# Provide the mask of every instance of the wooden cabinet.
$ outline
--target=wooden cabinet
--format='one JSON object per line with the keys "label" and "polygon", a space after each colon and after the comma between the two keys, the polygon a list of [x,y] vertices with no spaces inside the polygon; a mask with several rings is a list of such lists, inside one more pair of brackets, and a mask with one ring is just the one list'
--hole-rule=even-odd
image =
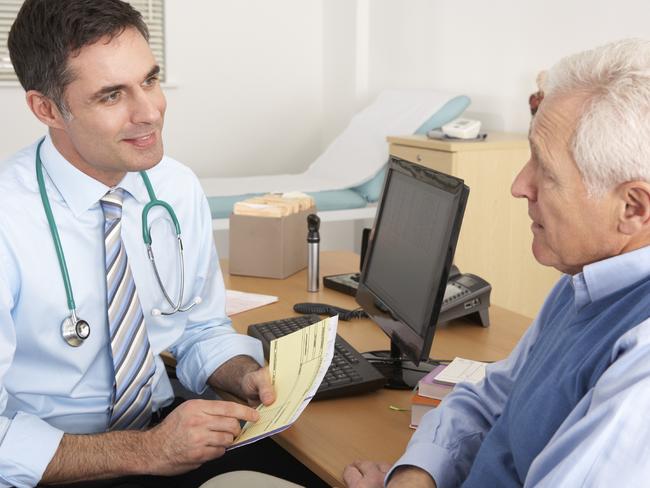
{"label": "wooden cabinet", "polygon": [[510,193],[511,183],[530,156],[526,136],[521,134],[490,133],[487,139],[481,142],[464,142],[431,140],[424,136],[388,137],[391,155],[426,166],[463,179],[470,188],[470,193],[455,256],[455,262],[462,271],[477,274],[489,281],[493,287],[491,299],[492,303],[533,318],[539,310],[545,297],[561,274],[557,270],[540,265],[534,258],[531,249],[532,236],[526,199],[515,199]]}

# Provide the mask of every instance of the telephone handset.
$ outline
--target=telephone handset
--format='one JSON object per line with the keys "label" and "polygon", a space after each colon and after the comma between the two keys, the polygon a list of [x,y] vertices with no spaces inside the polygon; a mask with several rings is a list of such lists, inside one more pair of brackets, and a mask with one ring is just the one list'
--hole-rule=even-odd
{"label": "telephone handset", "polygon": [[455,278],[459,277],[461,274],[461,273],[457,266],[453,264],[451,266],[448,278],[448,281],[450,281]]}

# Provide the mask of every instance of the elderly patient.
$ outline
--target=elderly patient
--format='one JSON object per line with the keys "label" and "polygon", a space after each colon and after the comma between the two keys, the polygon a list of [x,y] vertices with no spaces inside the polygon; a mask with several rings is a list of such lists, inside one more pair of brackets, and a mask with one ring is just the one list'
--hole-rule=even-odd
{"label": "elderly patient", "polygon": [[489,366],[485,380],[476,386],[461,384],[438,408],[428,413],[409,443],[405,453],[392,468],[383,463],[357,462],[347,467],[343,476],[350,487],[390,486],[487,487],[535,486],[642,486],[650,476],[650,354],[650,127],[650,41],[624,40],[563,59],[548,72],[543,100],[530,128],[531,156],[511,186],[513,197],[527,199],[533,237],[532,251],[538,262],[565,272],[551,292],[537,317],[508,359]]}

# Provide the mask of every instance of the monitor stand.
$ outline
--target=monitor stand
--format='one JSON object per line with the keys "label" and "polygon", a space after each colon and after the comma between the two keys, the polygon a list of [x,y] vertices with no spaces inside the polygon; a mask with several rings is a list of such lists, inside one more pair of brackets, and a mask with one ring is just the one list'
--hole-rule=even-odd
{"label": "monitor stand", "polygon": [[387,381],[385,388],[394,389],[413,389],[418,383],[420,379],[439,364],[431,360],[425,362],[421,362],[417,365],[412,361],[404,357],[395,343],[391,340],[391,347],[390,351],[373,351],[362,354],[366,359],[386,377]]}

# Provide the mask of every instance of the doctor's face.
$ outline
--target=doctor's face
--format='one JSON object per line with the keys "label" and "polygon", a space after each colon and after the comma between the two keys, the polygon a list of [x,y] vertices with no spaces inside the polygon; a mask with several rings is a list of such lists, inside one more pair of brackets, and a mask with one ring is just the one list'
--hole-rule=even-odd
{"label": "doctor's face", "polygon": [[618,239],[617,227],[618,223],[617,202],[612,191],[599,198],[589,197],[581,173],[572,156],[571,144],[584,99],[580,97],[544,99],[531,126],[530,136],[531,158],[514,180],[511,190],[513,196],[528,199],[528,212],[532,222],[531,228],[533,235],[532,251],[537,261],[569,274],[577,274],[587,264],[601,260],[619,253],[621,244]]}
{"label": "doctor's face", "polygon": [[64,97],[70,113],[63,119],[60,127],[51,129],[52,138],[56,146],[73,165],[85,173],[109,186],[115,186],[127,172],[149,169],[161,161],[163,153],[162,131],[166,102],[159,83],[158,74],[159,69],[148,43],[136,29],[129,28],[109,41],[104,38],[93,44],[84,46],[77,55],[69,56],[68,67],[73,75],[73,81],[66,86]]}

